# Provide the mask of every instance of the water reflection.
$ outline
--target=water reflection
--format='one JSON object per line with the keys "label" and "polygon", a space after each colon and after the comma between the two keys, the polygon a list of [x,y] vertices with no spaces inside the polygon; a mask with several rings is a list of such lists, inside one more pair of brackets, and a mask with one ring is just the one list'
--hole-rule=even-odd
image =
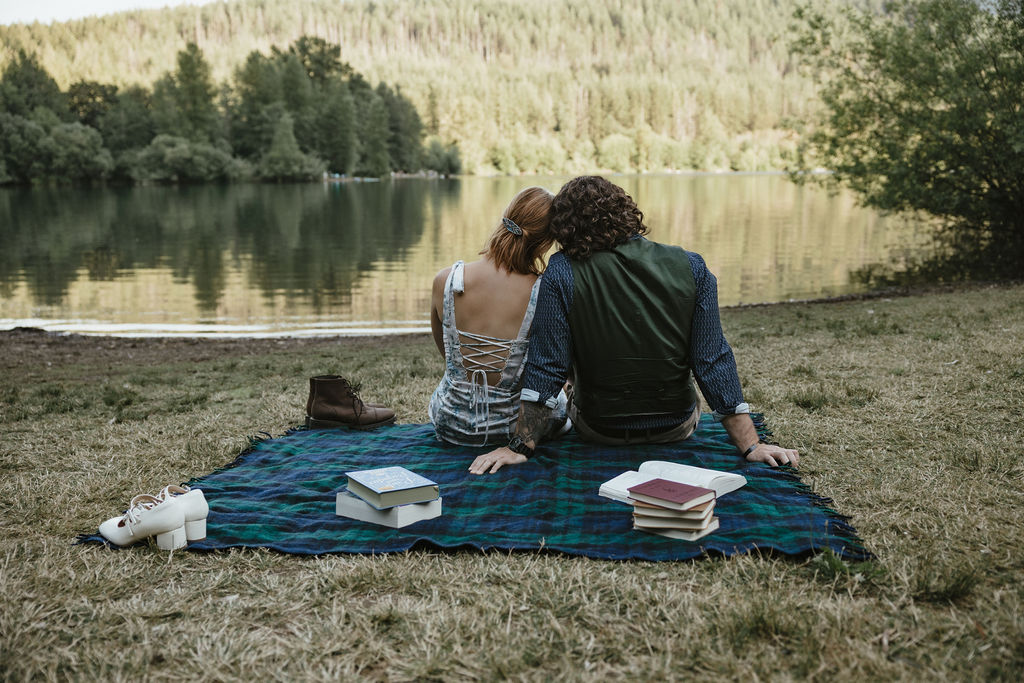
{"label": "water reflection", "polygon": [[[556,191],[566,178],[544,177],[268,186],[264,185],[90,189],[21,188],[0,190],[0,325],[89,320],[120,324],[135,329],[185,324],[270,325],[282,330],[334,325],[425,325],[433,273],[459,258],[473,259],[508,200],[527,184],[540,184]],[[909,227],[856,206],[849,195],[831,196],[814,188],[798,187],[779,176],[630,176],[614,178],[638,200],[654,239],[699,251],[719,277],[721,303],[772,301],[847,293],[863,286],[850,278],[850,272],[884,259],[908,234]]]}

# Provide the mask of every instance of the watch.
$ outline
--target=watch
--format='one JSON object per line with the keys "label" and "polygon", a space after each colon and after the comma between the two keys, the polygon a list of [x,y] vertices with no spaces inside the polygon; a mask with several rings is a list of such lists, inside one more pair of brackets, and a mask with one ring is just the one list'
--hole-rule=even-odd
{"label": "watch", "polygon": [[514,435],[511,439],[506,447],[514,452],[525,456],[528,458],[534,454],[534,449],[529,447],[518,435]]}

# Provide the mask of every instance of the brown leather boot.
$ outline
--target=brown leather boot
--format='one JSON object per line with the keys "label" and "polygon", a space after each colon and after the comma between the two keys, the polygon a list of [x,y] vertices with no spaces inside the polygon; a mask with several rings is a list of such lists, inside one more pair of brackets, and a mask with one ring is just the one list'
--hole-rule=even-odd
{"label": "brown leather boot", "polygon": [[333,375],[325,375],[310,378],[310,394],[307,404],[307,413],[306,426],[312,428],[336,428],[345,427],[362,430],[367,430],[394,423],[395,415],[392,410],[383,406],[366,404],[360,399],[355,390],[344,377]]}
{"label": "brown leather boot", "polygon": [[[309,393],[306,406],[306,413],[307,421],[310,416],[316,390],[316,384],[321,381],[326,380],[345,380],[341,375],[322,375],[320,376],[310,377],[309,381],[310,385]],[[384,404],[376,403],[365,403],[366,407],[384,408],[388,407]]]}

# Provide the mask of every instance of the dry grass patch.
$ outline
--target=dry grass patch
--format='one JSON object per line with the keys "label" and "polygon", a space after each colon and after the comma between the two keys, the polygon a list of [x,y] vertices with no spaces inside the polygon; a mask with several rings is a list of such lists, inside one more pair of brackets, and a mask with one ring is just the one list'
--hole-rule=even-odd
{"label": "dry grass patch", "polygon": [[429,338],[237,341],[123,340],[52,336],[23,332],[0,334],[0,470],[3,535],[0,546],[0,659],[5,679],[164,679],[565,680],[729,678],[806,679],[1017,680],[1024,663],[1024,531],[1024,432],[1018,414],[1024,399],[1024,286],[973,289],[902,298],[736,309],[722,313],[751,403],[769,416],[776,440],[802,449],[802,477],[852,519],[877,561],[851,565],[828,554],[798,560],[755,556],[674,563],[607,562],[545,554],[411,553],[387,556],[292,557],[264,551],[167,554],[149,545],[120,551],[70,544],[76,535],[123,509],[130,495],[203,474],[226,464],[259,432],[278,434],[301,420],[310,375],[336,371],[363,383],[364,398],[393,405],[403,422],[424,422],[427,400],[442,372],[441,360]]}

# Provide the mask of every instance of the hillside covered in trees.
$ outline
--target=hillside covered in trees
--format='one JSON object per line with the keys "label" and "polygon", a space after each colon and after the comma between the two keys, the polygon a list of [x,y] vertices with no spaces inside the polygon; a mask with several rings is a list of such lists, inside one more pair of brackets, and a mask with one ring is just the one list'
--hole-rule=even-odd
{"label": "hillside covered in trees", "polygon": [[[155,119],[172,103],[161,95],[161,83],[180,66],[180,54],[192,43],[208,64],[219,117],[245,134],[222,135],[229,153],[252,158],[256,143],[272,141],[286,113],[301,151],[331,163],[308,129],[317,127],[298,114],[293,99],[305,97],[308,89],[279,85],[278,100],[260,90],[261,69],[274,60],[282,78],[303,76],[289,61],[302,37],[338,47],[349,95],[363,86],[384,102],[409,102],[408,112],[422,121],[422,138],[432,139],[435,156],[458,149],[465,171],[509,173],[534,172],[780,169],[793,157],[801,122],[818,106],[813,84],[797,72],[789,54],[786,33],[798,0],[721,0],[702,2],[667,0],[357,0],[341,3],[325,0],[239,0],[173,9],[129,12],[48,25],[0,26],[0,69],[18,59],[21,49],[33,56],[63,91],[85,82],[118,86],[119,96],[145,90]],[[365,156],[381,144],[362,141],[352,170],[381,171],[384,164],[371,165]],[[344,94],[316,91],[323,84],[307,69],[310,92],[344,101]],[[363,123],[372,110],[356,108],[355,121]],[[392,157],[389,170],[403,170]]]}

